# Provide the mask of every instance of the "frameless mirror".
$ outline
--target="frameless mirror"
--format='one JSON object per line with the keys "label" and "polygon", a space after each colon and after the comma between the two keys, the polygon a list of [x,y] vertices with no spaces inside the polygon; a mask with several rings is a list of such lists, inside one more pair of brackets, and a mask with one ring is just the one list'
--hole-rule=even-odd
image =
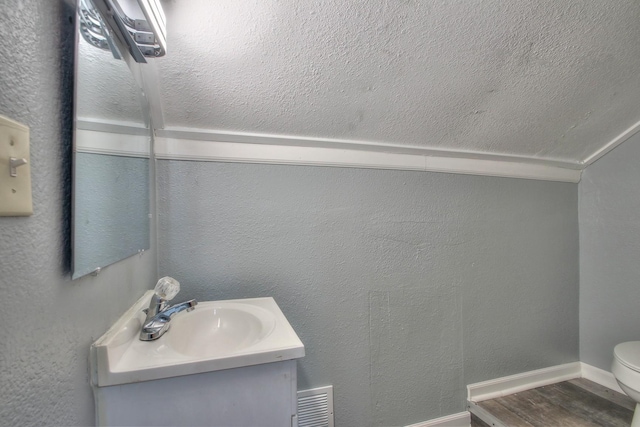
{"label": "frameless mirror", "polygon": [[76,58],[73,196],[73,259],[72,278],[77,278],[150,248],[150,160],[151,138],[147,107],[144,96],[126,62],[122,59],[116,44],[107,37],[108,33],[89,0],[79,0],[76,30]]}

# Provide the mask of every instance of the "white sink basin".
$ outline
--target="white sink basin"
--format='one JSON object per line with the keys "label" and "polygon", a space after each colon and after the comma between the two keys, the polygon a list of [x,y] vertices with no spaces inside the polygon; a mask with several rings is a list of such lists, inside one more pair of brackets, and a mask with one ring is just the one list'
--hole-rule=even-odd
{"label": "white sink basin", "polygon": [[171,321],[171,327],[163,336],[154,341],[140,341],[138,335],[145,316],[142,310],[147,307],[154,291],[149,291],[100,338],[91,347],[91,373],[93,385],[100,387],[131,383],[220,370],[300,358],[304,356],[304,346],[272,298],[261,298],[237,300],[200,302],[193,311],[178,313]]}
{"label": "white sink basin", "polygon": [[274,329],[276,325],[275,316],[270,312],[258,306],[246,303],[228,302],[209,302],[199,303],[194,311],[183,315],[178,315],[172,319],[170,330],[164,335],[167,345],[179,353],[189,356],[198,357],[217,357],[235,353],[243,350],[265,339]]}

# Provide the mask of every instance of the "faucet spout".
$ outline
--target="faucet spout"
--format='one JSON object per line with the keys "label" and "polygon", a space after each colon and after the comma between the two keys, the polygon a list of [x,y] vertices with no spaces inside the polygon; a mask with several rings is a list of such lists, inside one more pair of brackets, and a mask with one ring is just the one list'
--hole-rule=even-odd
{"label": "faucet spout", "polygon": [[176,314],[182,311],[190,311],[194,310],[198,302],[194,299],[188,301],[165,308],[165,309],[160,313],[171,318]]}
{"label": "faucet spout", "polygon": [[169,330],[171,318],[176,314],[183,311],[192,311],[198,303],[195,299],[171,306],[167,306],[165,302],[160,299],[160,304],[156,299],[154,302],[155,294],[151,301],[149,309],[147,311],[147,315],[139,336],[140,340],[145,341],[151,341],[160,338],[163,334]]}

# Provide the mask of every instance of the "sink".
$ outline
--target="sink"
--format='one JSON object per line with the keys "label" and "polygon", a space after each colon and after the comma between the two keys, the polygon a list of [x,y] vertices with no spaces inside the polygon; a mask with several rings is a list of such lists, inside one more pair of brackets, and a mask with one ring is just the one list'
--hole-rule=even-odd
{"label": "sink", "polygon": [[170,329],[162,337],[153,341],[140,341],[138,337],[145,315],[142,310],[147,307],[154,291],[148,291],[101,337],[91,346],[90,355],[92,384],[97,387],[126,384],[268,363],[300,358],[304,356],[304,346],[273,298],[259,298],[200,302],[193,311],[179,313],[172,318]]}
{"label": "sink", "polygon": [[198,304],[194,311],[183,315],[177,315],[171,322],[170,332],[165,333],[167,345],[177,352],[191,357],[217,357],[242,351],[263,340],[273,331],[276,325],[276,318],[272,313],[258,306],[252,304],[233,302],[207,302]]}

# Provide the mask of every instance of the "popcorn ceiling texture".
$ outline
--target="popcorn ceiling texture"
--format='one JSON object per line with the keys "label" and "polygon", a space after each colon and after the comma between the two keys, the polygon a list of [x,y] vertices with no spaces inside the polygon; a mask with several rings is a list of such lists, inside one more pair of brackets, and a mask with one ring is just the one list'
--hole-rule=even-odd
{"label": "popcorn ceiling texture", "polygon": [[95,48],[79,37],[79,55],[81,59],[78,65],[78,91],[80,95],[77,101],[77,115],[84,119],[105,119],[115,121],[136,123],[144,126],[145,122],[140,99],[140,90],[125,61],[115,60],[111,52]]}
{"label": "popcorn ceiling texture", "polygon": [[155,253],[149,252],[104,269],[100,276],[70,281],[71,146],[73,71],[73,26],[69,21],[75,11],[62,1],[0,0],[0,113],[28,125],[31,131],[31,162],[34,214],[30,217],[0,218],[0,294],[3,298],[0,328],[0,426],[94,425],[93,397],[88,378],[88,347],[147,289],[152,287],[155,277]]}
{"label": "popcorn ceiling texture", "polygon": [[177,0],[165,0],[164,4],[168,19],[168,55],[158,60],[165,92],[166,124],[172,126],[372,141],[441,149],[507,154],[575,162],[584,159],[640,120],[637,102],[640,97],[640,2],[629,0],[612,2],[607,0],[567,2],[553,0],[535,1],[468,0],[448,1],[385,1],[347,2],[340,0],[299,1],[223,0],[192,0],[187,4]]}

